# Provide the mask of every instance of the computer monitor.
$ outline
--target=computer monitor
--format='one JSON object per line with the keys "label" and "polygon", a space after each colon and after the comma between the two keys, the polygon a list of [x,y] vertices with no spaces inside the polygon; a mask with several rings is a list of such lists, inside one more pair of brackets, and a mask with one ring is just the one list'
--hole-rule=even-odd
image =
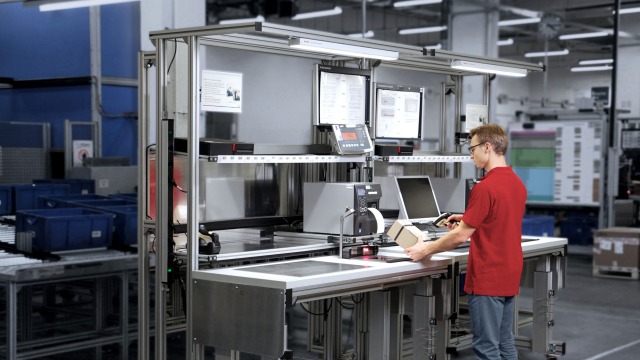
{"label": "computer monitor", "polygon": [[414,222],[425,223],[433,221],[440,216],[440,210],[438,204],[429,176],[396,176],[395,180],[398,191],[399,219],[408,219]]}
{"label": "computer monitor", "polygon": [[400,139],[421,139],[421,133],[423,94],[423,88],[415,86],[395,85],[375,83],[375,138]]}
{"label": "computer monitor", "polygon": [[340,67],[316,64],[314,82],[314,101],[315,125],[321,126],[334,125],[355,125],[362,124],[369,125],[369,107],[371,71],[353,68]]}

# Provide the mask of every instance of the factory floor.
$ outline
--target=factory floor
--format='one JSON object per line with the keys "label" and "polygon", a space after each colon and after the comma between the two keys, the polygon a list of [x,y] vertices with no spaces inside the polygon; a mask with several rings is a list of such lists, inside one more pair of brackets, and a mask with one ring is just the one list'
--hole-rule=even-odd
{"label": "factory floor", "polygon": [[[640,281],[623,278],[613,278],[593,277],[592,272],[592,263],[591,248],[584,246],[570,247],[569,251],[566,287],[557,294],[555,305],[553,336],[554,340],[566,343],[566,354],[558,359],[567,360],[594,360],[598,359],[635,360],[640,358],[640,303]],[[321,358],[318,354],[305,352],[302,341],[307,338],[303,333],[294,337],[300,341],[299,348],[293,351],[296,359],[317,359]],[[531,308],[532,298],[532,290],[524,288],[521,293],[520,302],[522,308]],[[547,358],[542,354],[520,349],[520,360],[538,360]],[[469,360],[476,359],[470,348],[451,355],[451,360]],[[182,358],[177,354],[183,349],[169,349],[172,359]],[[240,359],[251,360],[261,358],[243,354]],[[529,335],[526,327],[520,330],[522,335]],[[218,355],[215,359],[224,359],[228,357]],[[172,350],[178,350],[175,354]]]}

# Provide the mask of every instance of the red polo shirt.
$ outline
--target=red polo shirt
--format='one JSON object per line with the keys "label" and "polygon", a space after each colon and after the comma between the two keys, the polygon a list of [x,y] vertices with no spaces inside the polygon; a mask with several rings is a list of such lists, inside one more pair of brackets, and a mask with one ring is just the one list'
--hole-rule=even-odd
{"label": "red polo shirt", "polygon": [[488,172],[484,178],[472,188],[467,208],[462,219],[467,224],[477,229],[472,235],[464,291],[470,294],[492,296],[511,296],[518,295],[523,264],[523,257],[521,243],[522,220],[525,210],[527,191],[523,183],[510,167],[497,167]]}

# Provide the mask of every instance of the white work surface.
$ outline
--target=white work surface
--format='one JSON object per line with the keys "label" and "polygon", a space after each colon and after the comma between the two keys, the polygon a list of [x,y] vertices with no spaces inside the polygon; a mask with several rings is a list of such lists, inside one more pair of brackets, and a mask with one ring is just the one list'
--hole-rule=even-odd
{"label": "white work surface", "polygon": [[362,281],[374,280],[381,283],[390,283],[399,282],[424,276],[428,272],[441,270],[452,264],[451,259],[436,259],[424,262],[416,262],[406,261],[391,263],[379,260],[343,259],[335,256],[316,257],[294,260],[250,265],[228,268],[193,271],[194,280],[201,280],[278,289],[287,289],[296,290],[330,286],[347,283],[362,284]]}

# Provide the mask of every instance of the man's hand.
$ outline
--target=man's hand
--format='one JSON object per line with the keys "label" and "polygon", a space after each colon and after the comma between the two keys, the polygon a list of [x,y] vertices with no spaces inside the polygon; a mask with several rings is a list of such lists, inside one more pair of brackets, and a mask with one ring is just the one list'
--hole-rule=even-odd
{"label": "man's hand", "polygon": [[417,261],[428,260],[431,256],[427,256],[428,252],[428,247],[429,247],[428,243],[420,241],[414,245],[403,250],[413,261]]}

